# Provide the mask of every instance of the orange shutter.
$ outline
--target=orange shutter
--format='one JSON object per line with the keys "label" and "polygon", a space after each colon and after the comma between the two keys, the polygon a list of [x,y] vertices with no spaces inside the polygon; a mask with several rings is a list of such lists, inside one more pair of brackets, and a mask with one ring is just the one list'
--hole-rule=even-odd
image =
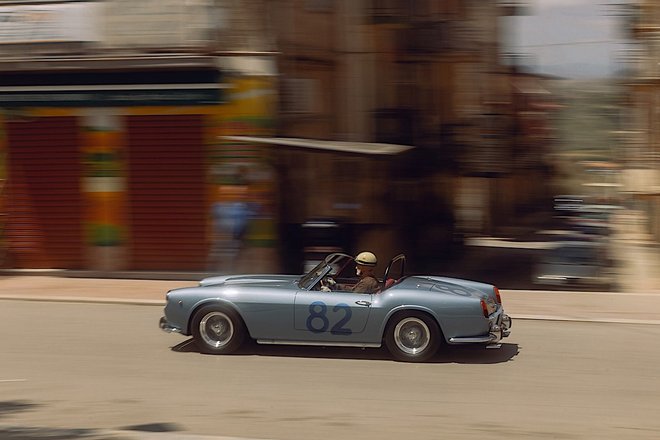
{"label": "orange shutter", "polygon": [[132,259],[130,268],[134,270],[204,270],[206,265],[207,246],[206,237],[206,206],[205,187],[206,175],[204,154],[203,119],[202,115],[127,116],[127,143],[129,176],[128,181],[130,246]]}
{"label": "orange shutter", "polygon": [[22,120],[6,120],[8,151],[9,176],[7,188],[7,235],[10,263],[15,268],[45,268],[82,269],[84,265],[82,214],[82,197],[80,189],[81,170],[77,119],[73,117],[45,117]]}

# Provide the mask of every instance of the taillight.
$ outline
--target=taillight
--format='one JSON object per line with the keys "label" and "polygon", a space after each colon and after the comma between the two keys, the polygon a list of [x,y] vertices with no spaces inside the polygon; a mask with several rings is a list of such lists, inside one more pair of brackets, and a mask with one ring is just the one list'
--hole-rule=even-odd
{"label": "taillight", "polygon": [[494,287],[494,291],[496,296],[497,303],[501,305],[502,303],[502,301],[500,293],[498,288],[496,287]]}
{"label": "taillight", "polygon": [[486,301],[482,299],[481,302],[480,300],[482,310],[484,317],[488,318],[489,317],[489,313]]}

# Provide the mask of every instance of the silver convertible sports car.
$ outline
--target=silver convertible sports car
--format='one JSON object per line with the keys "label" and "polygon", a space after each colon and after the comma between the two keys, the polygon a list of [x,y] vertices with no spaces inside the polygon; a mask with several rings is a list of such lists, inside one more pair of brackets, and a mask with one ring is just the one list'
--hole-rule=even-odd
{"label": "silver convertible sports car", "polygon": [[360,347],[381,347],[384,343],[396,360],[417,362],[429,360],[443,344],[475,344],[488,347],[499,347],[499,341],[510,334],[511,318],[505,314],[498,289],[492,285],[471,281],[433,276],[405,276],[405,256],[399,254],[387,266],[381,289],[375,293],[369,294],[347,291],[356,283],[354,258],[346,254],[336,253],[330,255],[304,276],[280,275],[237,275],[210,277],[201,281],[198,286],[168,291],[160,329],[192,336],[202,353],[227,354],[236,351],[248,336],[260,344],[281,344]]}

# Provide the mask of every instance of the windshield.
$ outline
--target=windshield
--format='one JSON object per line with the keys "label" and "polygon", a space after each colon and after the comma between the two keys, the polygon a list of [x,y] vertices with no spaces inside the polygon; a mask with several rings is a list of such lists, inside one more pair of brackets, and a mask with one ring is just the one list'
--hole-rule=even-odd
{"label": "windshield", "polygon": [[314,268],[300,279],[299,286],[304,289],[308,289],[312,284],[316,280],[322,276],[324,272],[328,270],[327,262],[323,261]]}
{"label": "windshield", "polygon": [[338,253],[334,253],[329,255],[320,263],[306,274],[302,276],[299,282],[299,286],[304,289],[310,289],[318,279],[325,275],[333,276],[341,272],[345,266],[349,264],[353,261],[353,257],[345,254]]}

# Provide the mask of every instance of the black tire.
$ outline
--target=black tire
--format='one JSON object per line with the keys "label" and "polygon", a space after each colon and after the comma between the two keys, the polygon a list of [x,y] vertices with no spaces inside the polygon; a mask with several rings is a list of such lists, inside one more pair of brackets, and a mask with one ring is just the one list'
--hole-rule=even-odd
{"label": "black tire", "polygon": [[244,324],[239,315],[233,310],[227,307],[216,305],[209,305],[201,308],[195,313],[192,323],[192,332],[194,340],[202,353],[213,354],[230,354],[236,351],[242,344],[245,338],[246,332]]}
{"label": "black tire", "polygon": [[385,340],[387,348],[393,357],[400,361],[413,362],[422,362],[426,361],[436,354],[441,342],[441,333],[437,323],[429,316],[420,312],[410,311],[396,314],[389,322],[386,331]]}

